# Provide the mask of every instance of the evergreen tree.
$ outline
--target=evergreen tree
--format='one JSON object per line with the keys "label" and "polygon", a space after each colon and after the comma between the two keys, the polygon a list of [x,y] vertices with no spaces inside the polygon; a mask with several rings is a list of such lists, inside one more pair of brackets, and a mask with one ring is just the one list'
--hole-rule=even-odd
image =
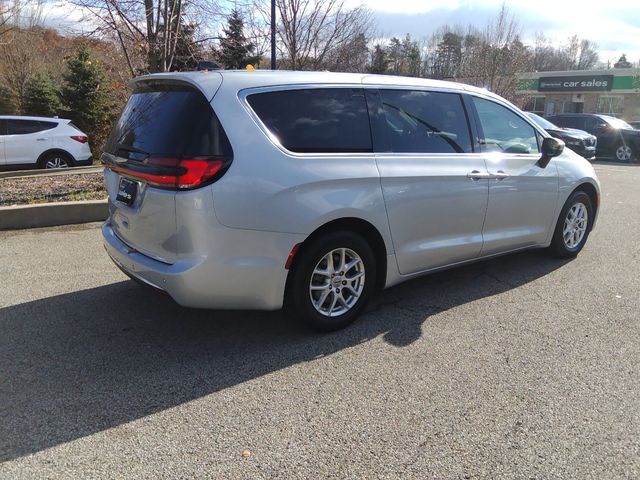
{"label": "evergreen tree", "polygon": [[247,40],[244,34],[244,22],[242,16],[238,10],[234,9],[227,19],[227,26],[223,28],[223,33],[218,50],[215,53],[216,58],[226,69],[239,69],[244,68],[249,64],[253,64],[260,61],[260,56],[251,55],[255,49],[255,45]]}
{"label": "evergreen tree", "polygon": [[174,58],[171,68],[172,71],[184,71],[195,70],[199,61],[203,60],[202,49],[200,45],[194,41],[195,26],[191,24],[181,24],[181,33],[177,39]]}
{"label": "evergreen tree", "polygon": [[419,77],[421,75],[422,67],[422,57],[418,43],[412,40],[409,34],[407,34],[402,45],[404,62],[402,74],[415,77]]}
{"label": "evergreen tree", "polygon": [[16,113],[16,108],[14,98],[12,93],[10,89],[4,85],[0,85],[0,115],[11,115]]}
{"label": "evergreen tree", "polygon": [[404,65],[404,61],[402,43],[400,39],[396,37],[392,37],[389,44],[387,48],[387,56],[389,60],[390,71],[394,74],[401,75],[403,71]]}
{"label": "evergreen tree", "polygon": [[387,73],[389,66],[389,61],[387,57],[387,54],[383,46],[376,44],[373,51],[372,56],[371,64],[369,68],[369,72],[375,74],[383,74]]}
{"label": "evergreen tree", "polygon": [[459,35],[453,32],[446,32],[443,36],[442,41],[438,43],[434,63],[432,68],[433,74],[436,78],[452,78],[456,77],[460,68],[462,57],[462,44],[463,38]]}
{"label": "evergreen tree", "polygon": [[113,93],[108,81],[102,64],[91,57],[91,51],[85,45],[78,49],[76,53],[67,63],[67,71],[64,75],[64,84],[62,92],[62,97],[73,121],[79,128],[88,134],[92,148],[101,148],[111,122],[113,114]]}
{"label": "evergreen tree", "polygon": [[49,117],[58,115],[62,109],[62,105],[59,92],[48,74],[39,72],[31,76],[27,81],[23,96],[22,103],[24,114],[31,115],[47,116]]}
{"label": "evergreen tree", "polygon": [[626,54],[623,53],[619,59],[614,65],[614,68],[632,68],[632,64],[627,59]]}

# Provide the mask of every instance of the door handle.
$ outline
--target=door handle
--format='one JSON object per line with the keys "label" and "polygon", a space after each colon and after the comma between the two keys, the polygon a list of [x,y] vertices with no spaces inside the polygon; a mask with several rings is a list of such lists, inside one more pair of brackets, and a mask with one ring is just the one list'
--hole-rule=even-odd
{"label": "door handle", "polygon": [[37,138],[36,141],[44,141],[48,140],[48,138]]}
{"label": "door handle", "polygon": [[475,181],[482,179],[487,179],[492,178],[491,174],[487,172],[481,172],[477,170],[472,170],[474,171],[467,173],[467,177]]}
{"label": "door handle", "polygon": [[506,178],[510,177],[510,174],[508,174],[501,170],[498,171],[498,172],[494,174],[489,174],[493,177],[491,178],[495,178],[499,181],[503,180]]}

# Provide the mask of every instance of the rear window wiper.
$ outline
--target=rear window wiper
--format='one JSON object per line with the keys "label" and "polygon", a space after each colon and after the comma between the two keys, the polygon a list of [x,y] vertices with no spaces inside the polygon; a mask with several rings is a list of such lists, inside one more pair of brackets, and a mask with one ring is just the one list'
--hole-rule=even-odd
{"label": "rear window wiper", "polygon": [[135,155],[129,155],[129,160],[140,161],[144,161],[149,155],[149,153],[145,151],[132,146],[120,143],[115,144],[116,151],[122,151],[127,152]]}

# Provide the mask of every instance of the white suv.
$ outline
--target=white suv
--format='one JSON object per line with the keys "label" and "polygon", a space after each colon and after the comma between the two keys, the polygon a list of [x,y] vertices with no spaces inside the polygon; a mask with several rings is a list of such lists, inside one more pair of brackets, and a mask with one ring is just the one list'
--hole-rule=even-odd
{"label": "white suv", "polygon": [[0,116],[0,167],[23,167],[60,168],[91,164],[92,156],[88,141],[88,136],[80,130],[68,119],[41,117],[15,116]]}

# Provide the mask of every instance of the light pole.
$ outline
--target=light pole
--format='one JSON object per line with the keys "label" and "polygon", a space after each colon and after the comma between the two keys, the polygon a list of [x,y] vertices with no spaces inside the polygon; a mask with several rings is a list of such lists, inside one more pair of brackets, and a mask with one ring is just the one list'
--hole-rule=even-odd
{"label": "light pole", "polygon": [[274,70],[276,69],[276,0],[271,0],[271,69]]}

